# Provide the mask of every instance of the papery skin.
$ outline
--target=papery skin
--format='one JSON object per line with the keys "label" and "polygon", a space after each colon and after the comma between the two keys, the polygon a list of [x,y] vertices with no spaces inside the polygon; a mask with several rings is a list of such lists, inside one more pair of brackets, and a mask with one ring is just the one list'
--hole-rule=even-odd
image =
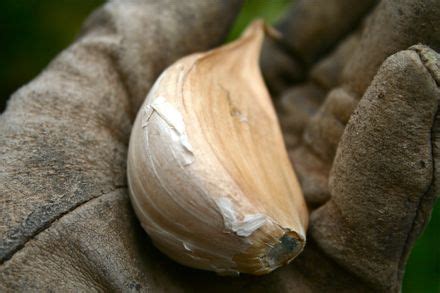
{"label": "papery skin", "polygon": [[131,199],[141,223],[159,249],[172,258],[188,266],[214,271],[220,274],[237,274],[241,272],[260,275],[267,273],[290,261],[301,252],[304,246],[308,214],[302,194],[287,155],[274,109],[258,68],[259,52],[266,28],[262,21],[256,21],[245,31],[240,39],[228,45],[186,57],[178,61],[163,72],[148,95],[136,119],[131,136],[127,168]]}

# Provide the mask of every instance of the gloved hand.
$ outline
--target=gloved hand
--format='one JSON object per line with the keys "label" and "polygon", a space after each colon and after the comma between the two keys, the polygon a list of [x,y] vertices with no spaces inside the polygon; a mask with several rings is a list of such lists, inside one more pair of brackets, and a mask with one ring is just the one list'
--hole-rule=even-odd
{"label": "gloved hand", "polygon": [[135,218],[128,199],[125,175],[127,147],[131,124],[138,108],[160,72],[179,57],[220,44],[240,6],[239,0],[205,1],[148,1],[111,1],[93,14],[86,23],[79,38],[53,61],[44,72],[13,95],[0,119],[0,220],[0,291],[7,291],[168,291],[264,291],[285,292],[398,291],[407,257],[415,240],[426,223],[438,192],[440,132],[440,119],[437,114],[440,91],[440,56],[430,48],[440,50],[440,3],[435,0],[385,0],[377,4],[371,0],[352,1],[344,0],[298,0],[278,27],[285,37],[282,42],[267,41],[262,61],[263,71],[274,96],[289,151],[311,211],[307,246],[303,253],[289,265],[263,277],[244,276],[229,278],[180,266],[156,250]]}

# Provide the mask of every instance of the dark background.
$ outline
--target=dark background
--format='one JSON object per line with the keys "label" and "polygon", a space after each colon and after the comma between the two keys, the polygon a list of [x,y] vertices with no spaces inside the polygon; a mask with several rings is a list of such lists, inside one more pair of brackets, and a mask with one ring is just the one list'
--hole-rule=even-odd
{"label": "dark background", "polygon": [[[102,0],[0,0],[0,112],[2,112],[10,95],[37,75],[58,53],[72,42],[79,31],[82,22],[91,11],[102,3]],[[436,204],[430,224],[423,235],[417,242],[409,260],[404,281],[403,292],[440,292],[440,238],[436,232],[440,227],[440,205]],[[290,0],[247,0],[243,9],[228,39],[234,39],[249,22],[256,17],[261,17],[271,23],[280,16],[290,3]]]}

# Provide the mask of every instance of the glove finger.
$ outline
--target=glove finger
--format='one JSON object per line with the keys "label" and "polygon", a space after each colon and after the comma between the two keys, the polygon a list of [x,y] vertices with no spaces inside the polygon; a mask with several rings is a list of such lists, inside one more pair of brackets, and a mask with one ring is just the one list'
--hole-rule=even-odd
{"label": "glove finger", "polygon": [[409,50],[402,51],[388,58],[381,67],[348,123],[339,146],[330,177],[331,200],[311,214],[310,234],[322,249],[338,263],[379,290],[388,290],[397,291],[401,283],[405,262],[412,245],[426,223],[433,205],[437,188],[439,144],[438,124],[438,106],[440,99],[440,59],[439,55],[426,47],[416,47]]}
{"label": "glove finger", "polygon": [[[339,77],[345,64],[359,43],[359,32],[350,36],[345,40],[328,56],[320,61],[312,67],[308,81],[294,86],[284,91],[276,105],[287,148],[291,150],[295,148],[301,143],[304,129],[309,123],[311,118],[317,113],[329,90],[339,85]],[[343,107],[346,105],[339,105],[337,102],[337,107]],[[340,111],[348,111],[341,108]],[[349,119],[342,116],[341,119]]]}
{"label": "glove finger", "polygon": [[322,0],[311,1],[307,0],[300,0],[295,2],[282,20],[276,26],[283,36],[280,41],[268,40],[264,47],[261,61],[263,72],[272,92],[277,95],[284,89],[299,81],[304,80],[311,65],[333,49],[342,40],[357,27],[363,18],[377,2],[376,0],[364,0],[355,2],[348,0],[334,0],[330,1]]}
{"label": "glove finger", "polygon": [[351,91],[356,92],[360,98],[372,80],[379,67],[387,57],[399,51],[418,43],[422,43],[436,50],[440,49],[440,17],[440,2],[436,0],[421,0],[417,1],[411,0],[387,0],[379,3],[367,20],[365,30],[363,31],[360,43],[350,60],[345,67],[344,71],[341,78],[343,83],[349,86]]}
{"label": "glove finger", "polygon": [[[341,54],[336,54],[321,61],[311,70],[311,78],[314,83],[321,85],[329,91],[317,113],[307,123],[303,131],[302,140],[302,146],[303,150],[295,149],[290,153],[308,203],[312,207],[320,206],[330,198],[326,180],[326,175],[333,161],[339,141],[349,117],[380,65],[387,57],[416,43],[421,42],[428,44],[433,48],[440,48],[440,31],[436,28],[440,27],[440,2],[428,0],[414,1],[384,1],[377,5],[367,18],[359,39],[353,36],[346,41],[348,50],[340,49]],[[348,54],[348,59],[342,62],[344,68],[341,73],[332,75],[337,77],[336,81],[327,77],[340,71],[332,71],[332,64],[339,64],[332,60],[342,60],[336,56],[345,56],[344,52],[350,51],[350,47],[353,51]],[[331,90],[328,85],[334,86]],[[304,155],[307,151],[311,154]]]}
{"label": "glove finger", "polygon": [[340,83],[340,76],[345,65],[359,44],[360,38],[360,32],[355,32],[348,37],[330,54],[318,62],[311,68],[308,81],[294,86],[284,92],[276,103],[278,114],[282,128],[285,141],[287,147],[309,207],[313,209],[325,202],[329,198],[328,187],[328,174],[337,144],[347,121],[357,102],[346,91],[337,87]]}

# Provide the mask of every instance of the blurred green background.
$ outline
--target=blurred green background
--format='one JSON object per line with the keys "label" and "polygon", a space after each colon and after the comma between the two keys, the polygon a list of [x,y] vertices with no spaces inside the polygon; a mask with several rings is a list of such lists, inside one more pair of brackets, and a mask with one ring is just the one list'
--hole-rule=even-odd
{"label": "blurred green background", "polygon": [[[73,40],[78,33],[81,23],[92,10],[104,1],[101,0],[0,0],[0,111],[3,111],[6,101],[14,91],[37,75],[48,63],[55,56]],[[433,213],[431,221],[425,232],[416,244],[408,263],[403,286],[403,292],[440,292],[440,238],[436,231],[440,226],[440,205],[437,205]],[[229,40],[235,38],[247,24],[255,17],[261,17],[272,24],[279,17],[291,2],[290,0],[246,0],[244,7],[235,25],[228,38]]]}

